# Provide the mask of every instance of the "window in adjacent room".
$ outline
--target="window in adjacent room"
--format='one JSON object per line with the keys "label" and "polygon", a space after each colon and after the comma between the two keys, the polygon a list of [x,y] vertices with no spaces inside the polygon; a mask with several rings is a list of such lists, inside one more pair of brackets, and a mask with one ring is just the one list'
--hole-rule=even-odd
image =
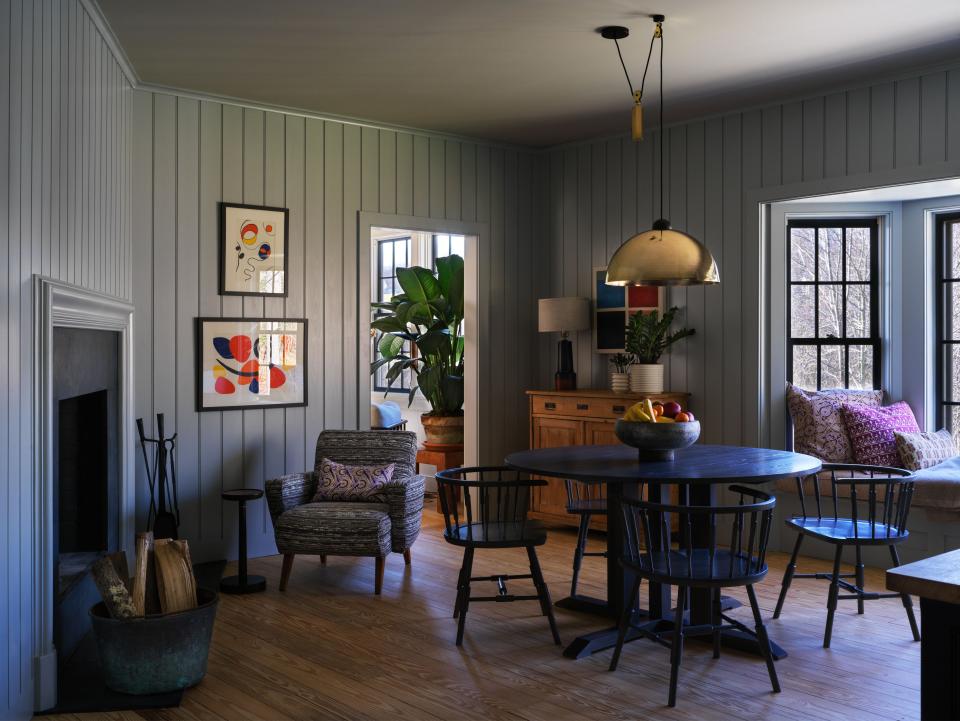
{"label": "window in adjacent room", "polygon": [[[387,302],[394,296],[402,292],[396,273],[397,268],[408,267],[411,263],[411,236],[379,239],[376,244],[377,264],[376,279],[377,277],[376,298],[378,302]],[[405,369],[390,387],[387,380],[388,367],[384,366],[377,370],[373,380],[375,391],[403,393],[408,394],[412,386],[412,371]],[[409,355],[411,343],[404,343],[403,353]],[[373,359],[380,358],[378,350],[374,346]]]}
{"label": "window in adjacent room", "polygon": [[788,380],[806,389],[839,388],[866,389],[881,388],[881,343],[879,326],[879,224],[877,219],[833,218],[829,219],[793,219],[788,222],[788,279],[787,314],[789,327],[787,362]]}
{"label": "window in adjacent room", "polygon": [[937,219],[938,231],[938,247],[936,269],[938,281],[937,314],[937,336],[939,351],[936,355],[937,361],[937,406],[940,416],[936,427],[946,427],[956,438],[960,437],[960,214],[940,215]]}

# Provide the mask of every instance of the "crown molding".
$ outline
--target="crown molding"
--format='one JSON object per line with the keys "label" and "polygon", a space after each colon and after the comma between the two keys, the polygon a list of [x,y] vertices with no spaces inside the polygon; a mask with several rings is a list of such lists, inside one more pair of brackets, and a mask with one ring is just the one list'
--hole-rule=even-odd
{"label": "crown molding", "polygon": [[120,44],[109,23],[103,14],[95,0],[78,0],[94,24],[103,40],[107,45],[131,86],[135,88],[139,87],[140,80],[131,62]]}

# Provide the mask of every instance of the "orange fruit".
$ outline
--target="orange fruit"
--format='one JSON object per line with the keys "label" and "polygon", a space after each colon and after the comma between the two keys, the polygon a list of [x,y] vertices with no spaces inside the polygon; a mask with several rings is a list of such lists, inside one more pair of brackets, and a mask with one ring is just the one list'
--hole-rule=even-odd
{"label": "orange fruit", "polygon": [[674,418],[675,422],[689,422],[691,417],[685,412],[681,412],[676,414]]}

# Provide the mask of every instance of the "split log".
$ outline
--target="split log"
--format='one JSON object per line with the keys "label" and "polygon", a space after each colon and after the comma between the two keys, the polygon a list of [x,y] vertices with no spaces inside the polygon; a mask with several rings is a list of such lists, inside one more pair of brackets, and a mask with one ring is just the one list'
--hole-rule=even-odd
{"label": "split log", "polygon": [[129,592],[131,589],[131,581],[129,572],[129,568],[125,551],[122,550],[114,553],[107,554],[106,558],[110,560],[114,567],[119,577],[123,582]]}
{"label": "split log", "polygon": [[187,542],[182,540],[156,539],[154,545],[157,584],[162,613],[171,613],[191,609],[197,606],[196,582],[193,573]]}
{"label": "split log", "polygon": [[160,612],[159,597],[157,593],[153,547],[154,541],[152,532],[138,533],[135,540],[136,554],[131,595],[139,617],[151,612]]}
{"label": "split log", "polygon": [[92,576],[108,611],[113,618],[122,619],[135,617],[136,612],[131,595],[122,579],[118,573],[110,557],[105,556],[98,559],[91,568]]}

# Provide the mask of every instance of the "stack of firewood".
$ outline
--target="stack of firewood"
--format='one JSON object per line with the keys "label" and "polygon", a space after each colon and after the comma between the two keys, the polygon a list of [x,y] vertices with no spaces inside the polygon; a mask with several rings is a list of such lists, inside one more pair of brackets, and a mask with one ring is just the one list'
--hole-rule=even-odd
{"label": "stack of firewood", "polygon": [[92,566],[92,575],[108,611],[113,618],[123,619],[183,611],[197,607],[197,589],[188,545],[186,540],[154,539],[152,531],[138,534],[136,538],[136,556],[133,576],[129,580],[126,553],[121,552],[102,557]]}

